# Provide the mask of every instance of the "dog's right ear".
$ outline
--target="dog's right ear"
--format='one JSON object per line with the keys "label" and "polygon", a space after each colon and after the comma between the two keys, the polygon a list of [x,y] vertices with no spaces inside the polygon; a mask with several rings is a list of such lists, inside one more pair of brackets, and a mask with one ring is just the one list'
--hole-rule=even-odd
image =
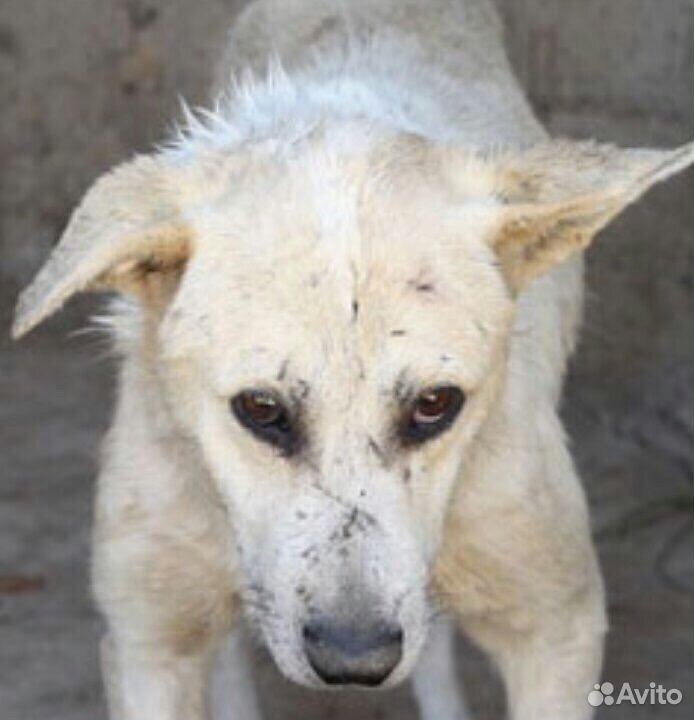
{"label": "dog's right ear", "polygon": [[163,277],[181,269],[188,257],[191,247],[191,232],[182,216],[181,207],[186,170],[160,157],[141,156],[116,168],[102,177],[94,184],[72,216],[59,243],[29,287],[21,294],[16,308],[12,334],[16,340],[58,309],[75,293],[90,290],[116,290],[141,294],[151,283],[153,277]]}

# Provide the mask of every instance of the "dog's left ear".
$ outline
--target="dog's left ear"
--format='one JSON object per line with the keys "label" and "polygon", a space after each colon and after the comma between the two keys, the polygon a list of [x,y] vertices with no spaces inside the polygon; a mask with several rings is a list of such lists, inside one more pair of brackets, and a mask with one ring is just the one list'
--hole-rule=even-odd
{"label": "dog's left ear", "polygon": [[162,283],[185,264],[190,250],[191,234],[183,218],[182,207],[186,171],[157,156],[141,156],[114,169],[97,180],[73,214],[58,244],[37,276],[19,298],[12,330],[13,338],[19,338],[56,310],[75,293],[92,290],[112,290],[152,296],[153,283]]}
{"label": "dog's left ear", "polygon": [[535,147],[524,152],[494,161],[494,193],[502,204],[491,242],[511,292],[517,293],[528,283],[548,269],[587,247],[596,233],[655,184],[664,180],[694,163],[694,142],[672,151],[629,150],[587,142],[554,141]]}

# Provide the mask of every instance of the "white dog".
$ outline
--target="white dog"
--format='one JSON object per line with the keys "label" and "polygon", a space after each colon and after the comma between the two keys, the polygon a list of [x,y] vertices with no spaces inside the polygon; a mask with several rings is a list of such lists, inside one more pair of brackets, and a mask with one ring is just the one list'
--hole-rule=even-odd
{"label": "white dog", "polygon": [[566,362],[574,347],[581,311],[581,253],[598,231],[651,186],[694,162],[694,145],[663,152],[549,140],[533,115],[506,61],[497,20],[487,0],[259,0],[245,10],[232,32],[214,111],[191,115],[176,141],[155,154],[125,163],[98,181],[77,209],[58,247],[19,302],[13,334],[21,336],[80,290],[113,289],[130,299],[115,305],[111,323],[122,359],[116,414],[103,450],[94,535],[94,589],[110,630],[103,650],[112,717],[121,720],[198,720],[209,717],[212,693],[227,718],[249,720],[256,712],[249,690],[229,688],[236,662],[224,659],[214,694],[209,688],[212,663],[243,609],[285,675],[308,687],[391,686],[412,674],[425,720],[460,720],[467,714],[454,686],[449,633],[431,622],[445,608],[497,664],[506,685],[513,720],[584,720],[591,715],[586,697],[598,677],[605,629],[604,597],[584,500],[556,409]]}

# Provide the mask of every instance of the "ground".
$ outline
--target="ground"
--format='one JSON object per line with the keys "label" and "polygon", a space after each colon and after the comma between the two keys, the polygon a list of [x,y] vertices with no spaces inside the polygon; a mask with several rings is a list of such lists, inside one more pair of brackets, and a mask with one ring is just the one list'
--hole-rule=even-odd
{"label": "ground", "polygon": [[[108,419],[114,368],[99,339],[70,332],[83,326],[94,302],[81,301],[16,346],[6,335],[14,294],[38,263],[86,183],[96,172],[154,138],[162,128],[178,84],[196,96],[202,72],[187,71],[184,53],[175,53],[174,73],[162,70],[162,58],[184,39],[171,28],[188,28],[191,67],[199,68],[211,54],[201,38],[235,2],[205,0],[195,12],[180,3],[103,1],[101,16],[84,0],[67,0],[42,17],[38,0],[8,0],[0,14],[0,159],[0,511],[0,717],[4,720],[100,720],[105,717],[95,649],[102,627],[90,599],[87,581],[91,506],[97,446]],[[683,720],[694,716],[694,208],[694,171],[654,191],[602,236],[587,258],[589,295],[583,340],[568,379],[563,409],[574,452],[591,504],[595,534],[606,579],[611,623],[604,679],[619,688],[624,681],[641,690],[654,682],[685,693],[678,707],[612,707],[599,710],[598,720]],[[633,16],[623,10],[624,1],[566,2],[566,10],[585,44],[592,31],[599,61],[609,64],[622,48],[619,73],[589,87],[598,62],[578,43],[554,59],[567,34],[554,26],[559,10],[538,17],[545,0],[526,0],[504,6],[514,29],[512,45],[539,111],[555,131],[573,136],[670,146],[694,136],[692,91],[694,2],[674,0],[659,14],[636,17],[644,3],[632,2]],[[385,695],[316,695],[292,687],[279,677],[268,657],[260,653],[256,663],[267,720],[415,720],[415,711],[407,688]],[[461,676],[479,720],[500,720],[503,707],[498,682],[480,654],[460,640]],[[644,64],[639,43],[653,34],[673,49],[651,47],[652,65]],[[118,83],[116,100],[99,83],[87,98],[79,94],[96,80]],[[532,15],[529,26],[518,25],[521,11]],[[643,85],[628,83],[636,71],[645,78]],[[595,13],[609,5],[614,15]],[[37,26],[47,35],[37,40]]]}

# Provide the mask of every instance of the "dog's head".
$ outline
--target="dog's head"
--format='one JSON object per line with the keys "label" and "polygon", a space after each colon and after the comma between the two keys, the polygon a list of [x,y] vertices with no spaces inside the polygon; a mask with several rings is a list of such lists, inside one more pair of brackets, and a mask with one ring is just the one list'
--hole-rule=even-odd
{"label": "dog's head", "polygon": [[107,175],[95,185],[73,217],[59,246],[19,303],[14,333],[21,336],[77,291],[104,287],[134,294],[141,303],[165,403],[179,430],[195,441],[232,520],[247,607],[285,674],[303,683],[376,685],[395,682],[409,673],[423,643],[432,612],[427,590],[448,504],[467,455],[503,384],[516,296],[538,275],[586,247],[596,232],[650,186],[694,161],[693,145],[673,152],[627,151],[585,143],[550,142],[525,151],[482,156],[410,136],[394,136],[346,123],[292,143],[262,142],[241,148],[139,158]]}

